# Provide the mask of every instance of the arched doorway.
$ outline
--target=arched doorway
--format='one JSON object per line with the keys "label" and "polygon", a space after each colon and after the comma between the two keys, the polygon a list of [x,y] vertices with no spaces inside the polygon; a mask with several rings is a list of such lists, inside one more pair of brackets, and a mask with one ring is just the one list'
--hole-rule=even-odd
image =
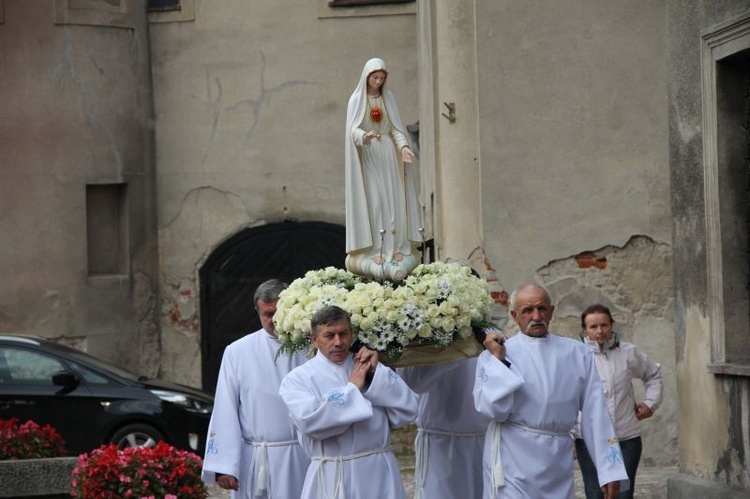
{"label": "arched doorway", "polygon": [[261,326],[253,304],[253,295],[258,285],[270,278],[278,278],[288,282],[304,275],[306,271],[330,266],[344,268],[345,255],[345,230],[343,226],[321,222],[282,222],[244,230],[223,243],[211,254],[200,270],[202,384],[204,391],[214,392],[223,351],[228,344],[250,332],[258,330]]}

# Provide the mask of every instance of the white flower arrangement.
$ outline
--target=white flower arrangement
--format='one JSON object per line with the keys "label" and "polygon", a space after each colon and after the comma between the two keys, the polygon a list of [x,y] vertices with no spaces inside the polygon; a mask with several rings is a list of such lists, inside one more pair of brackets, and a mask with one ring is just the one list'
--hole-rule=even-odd
{"label": "white flower arrangement", "polygon": [[349,313],[355,334],[360,343],[385,354],[386,360],[397,361],[408,347],[416,345],[432,345],[439,348],[448,346],[455,341],[468,339],[473,333],[473,328],[487,325],[493,301],[486,281],[473,275],[469,267],[455,263],[436,262],[419,266],[401,283],[369,281],[362,277],[333,267],[307,272],[304,277],[296,280],[280,294],[274,319],[277,335],[282,344],[282,351],[289,354],[310,346],[310,319],[315,312],[324,306],[337,305]]}

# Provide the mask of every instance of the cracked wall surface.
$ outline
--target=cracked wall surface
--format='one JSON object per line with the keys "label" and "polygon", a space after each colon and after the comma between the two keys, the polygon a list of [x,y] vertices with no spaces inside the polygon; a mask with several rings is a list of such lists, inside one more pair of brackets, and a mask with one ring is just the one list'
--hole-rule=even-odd
{"label": "cracked wall surface", "polygon": [[[630,342],[660,364],[664,387],[663,403],[652,418],[641,422],[643,445],[642,465],[647,466],[675,465],[677,457],[677,428],[674,423],[678,416],[678,399],[675,368],[675,348],[671,247],[645,236],[634,236],[622,247],[608,246],[555,260],[537,271],[536,281],[549,289],[556,307],[551,328],[556,333],[576,339],[581,336],[580,313],[589,305],[600,302],[611,309],[615,322],[615,329],[624,341]],[[636,381],[636,398],[644,396],[641,381]]]}
{"label": "cracked wall surface", "polygon": [[200,342],[200,295],[198,277],[200,265],[215,247],[241,227],[245,227],[250,217],[246,208],[238,196],[209,187],[201,187],[189,192],[183,202],[180,210],[172,220],[160,230],[162,267],[161,302],[161,319],[162,341],[165,354],[162,360],[162,374],[169,379],[180,379],[193,386],[200,386],[201,361]]}
{"label": "cracked wall surface", "polygon": [[480,191],[484,246],[504,284],[513,288],[531,279],[536,270],[555,258],[611,244],[622,246],[636,233],[671,244],[671,230],[665,29],[665,0],[644,3],[627,1],[605,6],[593,1],[533,4],[504,0],[477,4],[477,49],[481,166]]}
{"label": "cracked wall surface", "polygon": [[[678,458],[678,427],[675,423],[684,417],[679,411],[681,392],[677,385],[672,267],[672,247],[647,236],[632,236],[623,247],[609,245],[596,249],[585,249],[576,254],[553,260],[536,271],[533,281],[544,286],[550,291],[555,309],[551,329],[555,334],[579,340],[581,333],[580,313],[591,304],[600,303],[611,309],[615,323],[615,330],[623,340],[634,344],[654,361],[660,364],[664,388],[662,404],[653,417],[641,423],[643,450],[641,461],[642,466],[674,466]],[[507,294],[514,290],[503,286],[502,279],[485,252],[478,247],[465,260],[488,281],[496,301],[492,320],[510,335],[516,334],[517,326],[508,313]],[[642,382],[635,380],[635,398],[639,401],[644,392]]]}

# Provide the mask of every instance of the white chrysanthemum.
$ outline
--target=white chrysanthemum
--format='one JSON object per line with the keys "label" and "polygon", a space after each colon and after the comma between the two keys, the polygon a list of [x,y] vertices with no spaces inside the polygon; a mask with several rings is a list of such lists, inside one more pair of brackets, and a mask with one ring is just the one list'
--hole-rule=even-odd
{"label": "white chrysanthemum", "polygon": [[309,342],[309,322],[313,314],[323,306],[335,304],[350,312],[355,332],[359,331],[359,340],[364,344],[382,351],[392,351],[398,355],[412,341],[417,339],[438,345],[446,345],[455,339],[469,337],[472,332],[471,326],[487,319],[493,302],[486,282],[473,276],[469,268],[455,263],[436,262],[418,266],[400,285],[384,284],[374,281],[364,282],[361,277],[333,267],[307,272],[303,278],[295,280],[279,297],[275,322],[280,341],[290,350],[304,348]]}
{"label": "white chrysanthemum", "polygon": [[386,341],[381,337],[382,338],[377,338],[372,344],[373,348],[379,351],[384,351],[387,346],[388,342]]}

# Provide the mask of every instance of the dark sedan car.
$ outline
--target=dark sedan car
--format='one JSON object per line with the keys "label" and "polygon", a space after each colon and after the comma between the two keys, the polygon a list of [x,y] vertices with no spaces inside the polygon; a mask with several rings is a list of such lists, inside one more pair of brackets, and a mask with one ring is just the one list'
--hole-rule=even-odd
{"label": "dark sedan car", "polygon": [[0,335],[0,419],[17,418],[22,422],[29,420],[53,426],[65,440],[68,453],[74,455],[89,451],[105,443],[115,443],[121,448],[133,446],[155,445],[156,441],[163,440],[177,447],[202,455],[214,397],[197,389],[163,381],[146,379],[79,351],[38,337],[14,335]]}

